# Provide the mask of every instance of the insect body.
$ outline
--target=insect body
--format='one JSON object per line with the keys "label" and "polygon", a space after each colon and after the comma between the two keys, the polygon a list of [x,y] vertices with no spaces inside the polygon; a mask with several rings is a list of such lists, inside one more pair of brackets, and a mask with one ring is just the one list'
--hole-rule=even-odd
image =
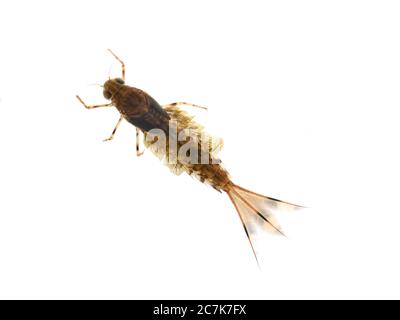
{"label": "insect body", "polygon": [[[125,65],[113,52],[109,50],[122,65],[122,78],[108,79],[103,86],[103,94],[106,99],[111,100],[109,104],[88,105],[77,95],[78,100],[88,109],[114,106],[120,112],[120,117],[110,137],[104,140],[111,140],[123,119],[134,125],[136,129],[136,149],[138,157],[144,152],[139,152],[139,132],[143,132],[145,136],[145,146],[161,159],[176,175],[184,172],[197,178],[202,182],[207,183],[220,192],[226,192],[233,203],[237,211],[256,258],[256,252],[252,242],[252,235],[253,229],[248,228],[253,224],[257,224],[275,232],[282,233],[278,225],[273,221],[272,214],[278,208],[295,209],[300,206],[262,195],[248,190],[237,185],[232,182],[228,173],[214,151],[222,146],[222,140],[214,138],[204,132],[204,128],[193,120],[193,117],[178,107],[182,105],[187,105],[200,108],[204,107],[184,102],[178,102],[161,106],[157,101],[144,91],[125,85]],[[188,152],[180,152],[182,149],[188,151],[191,155],[195,155],[196,160],[200,158],[205,161],[189,161],[185,156]],[[205,158],[201,157],[205,154]]]}
{"label": "insect body", "polygon": [[158,103],[158,102],[145,92],[139,89],[125,85],[123,80],[119,78],[111,79],[105,82],[103,94],[106,98],[111,99],[112,103],[118,110],[123,118],[143,131],[146,132],[156,128],[163,129],[166,133],[168,130],[168,122],[170,118],[168,114]]}

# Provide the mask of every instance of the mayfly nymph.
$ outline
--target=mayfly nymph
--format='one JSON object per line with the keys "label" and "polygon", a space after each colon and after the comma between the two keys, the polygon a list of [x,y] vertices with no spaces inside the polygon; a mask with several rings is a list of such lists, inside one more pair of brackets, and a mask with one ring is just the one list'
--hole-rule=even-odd
{"label": "mayfly nymph", "polygon": [[283,234],[280,228],[272,218],[272,212],[278,208],[282,208],[286,210],[301,208],[300,206],[256,193],[233,183],[228,173],[216,155],[221,148],[223,143],[221,139],[216,139],[205,132],[203,127],[194,121],[192,116],[179,107],[185,105],[200,108],[204,107],[184,102],[177,102],[165,105],[161,105],[147,93],[139,89],[125,84],[125,64],[110,50],[108,51],[119,61],[122,67],[122,74],[121,78],[108,79],[103,86],[103,96],[111,102],[106,104],[88,105],[77,95],[78,100],[88,109],[103,107],[114,107],[120,112],[120,117],[110,136],[106,140],[112,140],[122,120],[126,120],[136,127],[136,152],[139,157],[142,153],[139,149],[139,135],[141,131],[144,135],[144,145],[148,148],[158,157],[176,174],[186,173],[211,186],[218,191],[226,193],[236,209],[251,246],[256,259],[257,257],[249,228],[250,223],[261,224],[270,230]]}

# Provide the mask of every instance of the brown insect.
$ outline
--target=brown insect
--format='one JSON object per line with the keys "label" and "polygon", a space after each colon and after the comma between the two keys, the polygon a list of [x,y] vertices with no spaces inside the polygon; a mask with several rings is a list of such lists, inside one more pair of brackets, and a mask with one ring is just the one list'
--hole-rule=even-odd
{"label": "brown insect", "polygon": [[253,224],[258,224],[267,230],[283,234],[280,228],[273,220],[272,213],[278,209],[290,210],[303,207],[259,194],[241,187],[232,182],[228,173],[216,155],[223,144],[222,139],[217,139],[205,133],[204,128],[193,120],[193,117],[178,107],[183,105],[206,109],[201,106],[185,102],[177,102],[161,106],[155,99],[145,92],[139,89],[125,84],[125,64],[110,50],[108,51],[119,61],[122,67],[122,78],[107,79],[103,86],[103,96],[112,102],[98,105],[88,105],[77,95],[77,99],[88,109],[103,107],[116,107],[120,114],[120,118],[111,134],[105,141],[112,140],[120,124],[124,119],[136,127],[136,152],[138,157],[144,153],[139,151],[139,134],[141,130],[145,136],[144,144],[170,168],[176,175],[184,172],[197,178],[202,182],[208,184],[218,191],[227,193],[237,211],[257,261],[258,262],[256,251],[252,241]]}

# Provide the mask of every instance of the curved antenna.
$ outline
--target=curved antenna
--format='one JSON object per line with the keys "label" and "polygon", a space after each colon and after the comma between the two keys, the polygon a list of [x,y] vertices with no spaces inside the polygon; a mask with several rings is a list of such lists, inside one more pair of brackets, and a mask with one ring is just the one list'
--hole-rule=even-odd
{"label": "curved antenna", "polygon": [[96,85],[99,86],[103,88],[104,86],[100,84],[96,83],[92,83],[87,85],[92,86]]}

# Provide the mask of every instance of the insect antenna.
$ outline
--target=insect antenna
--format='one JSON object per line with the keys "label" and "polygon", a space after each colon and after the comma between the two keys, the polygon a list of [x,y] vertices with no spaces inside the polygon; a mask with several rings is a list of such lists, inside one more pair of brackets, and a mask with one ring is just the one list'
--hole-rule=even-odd
{"label": "insect antenna", "polygon": [[110,77],[112,66],[113,65],[110,65],[108,75],[108,80],[112,79]]}
{"label": "insect antenna", "polygon": [[94,85],[102,87],[105,87],[103,85],[96,83],[87,84],[90,86],[94,86]]}

